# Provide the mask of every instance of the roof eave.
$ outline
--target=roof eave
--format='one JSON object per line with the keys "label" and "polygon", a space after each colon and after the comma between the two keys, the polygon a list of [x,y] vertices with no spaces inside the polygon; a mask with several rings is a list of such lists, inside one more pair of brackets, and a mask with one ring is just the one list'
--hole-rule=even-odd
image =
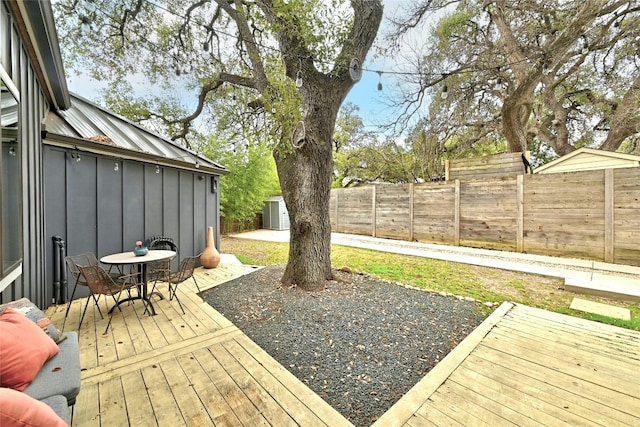
{"label": "roof eave", "polygon": [[53,13],[50,1],[21,1],[17,2],[9,1],[8,3],[14,15],[24,41],[48,100],[54,109],[67,109],[71,105],[62,58],[57,35]]}
{"label": "roof eave", "polygon": [[230,172],[223,168],[215,168],[204,164],[196,165],[191,163],[150,154],[142,152],[137,152],[121,147],[103,144],[80,138],[76,138],[64,135],[60,135],[49,132],[43,142],[44,144],[97,154],[104,155],[119,159],[124,159],[135,160],[163,166],[167,166],[197,172],[219,175],[226,175]]}

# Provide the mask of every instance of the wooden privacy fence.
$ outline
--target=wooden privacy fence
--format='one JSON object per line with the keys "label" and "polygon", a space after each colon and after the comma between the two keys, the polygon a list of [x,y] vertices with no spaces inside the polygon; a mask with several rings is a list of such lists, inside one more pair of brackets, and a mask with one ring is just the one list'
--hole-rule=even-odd
{"label": "wooden privacy fence", "polygon": [[631,265],[640,265],[640,168],[627,168],[542,175],[522,175],[486,180],[452,181],[420,184],[382,185],[332,190],[330,202],[332,231],[414,241],[418,241],[588,259]]}

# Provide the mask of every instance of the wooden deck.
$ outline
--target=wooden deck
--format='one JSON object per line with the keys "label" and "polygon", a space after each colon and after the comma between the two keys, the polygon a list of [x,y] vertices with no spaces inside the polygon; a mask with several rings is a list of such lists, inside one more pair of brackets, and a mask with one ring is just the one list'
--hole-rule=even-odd
{"label": "wooden deck", "polygon": [[[116,311],[109,333],[102,335],[107,321],[90,308],[80,331],[82,386],[75,408],[73,426],[208,426],[248,426],[263,425],[338,426],[351,424],[216,311],[200,299],[191,281],[182,285],[179,295],[187,313],[183,316],[176,302],[157,301],[157,316],[142,315],[143,304],[123,305],[124,316]],[[639,426],[640,419],[640,333],[519,305],[504,303],[498,309],[375,423],[376,427],[401,426],[468,426],[537,425],[560,426]],[[251,271],[246,266],[222,265],[213,270],[197,270],[198,284],[205,289]],[[77,328],[82,299],[73,303],[66,330]],[[55,324],[61,326],[66,306],[57,306],[48,311]]]}
{"label": "wooden deck", "polygon": [[374,426],[523,426],[536,425],[559,426],[640,426],[640,333],[624,329],[520,305],[504,303],[395,405],[376,422]]}
{"label": "wooden deck", "polygon": [[[73,416],[73,426],[257,426],[261,425],[284,426],[352,426],[349,422],[254,343],[230,322],[198,297],[192,280],[181,285],[178,294],[187,314],[182,314],[177,303],[164,300],[155,302],[156,316],[143,315],[143,305],[139,300],[131,305],[122,304],[123,313],[114,312],[112,325],[107,334],[103,334],[109,317],[101,320],[91,301],[79,334],[81,351],[82,383]],[[197,269],[197,282],[203,290],[253,270],[245,266],[221,265],[214,270]],[[73,302],[64,330],[77,330],[80,312],[87,299],[79,299]],[[49,308],[48,314],[56,325],[62,325],[67,305]],[[102,298],[102,311],[106,314],[106,304]],[[161,293],[168,295],[164,285]]]}

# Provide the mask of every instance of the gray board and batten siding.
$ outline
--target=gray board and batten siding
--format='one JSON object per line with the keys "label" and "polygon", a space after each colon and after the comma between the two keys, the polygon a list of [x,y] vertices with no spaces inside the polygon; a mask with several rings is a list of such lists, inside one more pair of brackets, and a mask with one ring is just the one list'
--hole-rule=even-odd
{"label": "gray board and batten siding", "polygon": [[[67,108],[69,101],[56,35],[48,30],[54,22],[49,2],[11,2],[3,1],[0,5],[0,76],[6,88],[10,89],[16,99],[18,112],[17,141],[15,156],[17,174],[2,178],[8,180],[1,185],[17,183],[19,204],[17,226],[2,231],[10,234],[3,239],[18,239],[21,262],[11,265],[7,271],[3,271],[0,280],[0,303],[27,297],[40,306],[47,307],[54,290],[46,284],[47,261],[46,256],[50,242],[45,233],[44,220],[44,199],[43,152],[40,136],[41,122],[49,108]],[[24,39],[26,32],[25,21],[33,35],[27,44]],[[3,207],[3,221],[11,221]],[[34,54],[38,56],[38,63],[32,60]],[[14,17],[20,13],[20,20]]]}
{"label": "gray board and batten siding", "polygon": [[[132,250],[137,240],[143,241],[151,236],[162,235],[173,238],[178,246],[180,258],[199,254],[205,247],[207,226],[213,226],[215,243],[219,249],[219,176],[227,173],[223,167],[72,94],[72,106],[68,110],[49,114],[46,121],[47,127],[44,156],[47,212],[46,233],[49,238],[57,235],[65,240],[67,254],[94,252],[99,258],[108,254]],[[86,291],[75,296],[85,296]],[[71,293],[72,285],[67,285]]]}
{"label": "gray board and batten siding", "polygon": [[131,249],[136,240],[159,234],[169,235],[177,241],[182,256],[196,254],[204,248],[207,226],[214,226],[219,243],[219,178],[227,172],[222,166],[84,100],[69,94],[50,1],[5,1],[0,2],[0,77],[2,81],[2,103],[14,99],[13,104],[1,110],[3,147],[0,151],[0,187],[2,194],[1,247],[0,302],[27,297],[43,309],[55,300],[53,282],[53,236],[61,236],[67,243],[67,255],[90,250],[99,256]]}

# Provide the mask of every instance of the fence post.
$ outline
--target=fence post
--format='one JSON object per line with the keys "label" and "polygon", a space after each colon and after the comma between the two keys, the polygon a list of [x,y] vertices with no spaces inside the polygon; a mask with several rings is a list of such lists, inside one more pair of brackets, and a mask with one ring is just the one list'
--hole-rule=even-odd
{"label": "fence post", "polygon": [[371,215],[372,221],[372,237],[376,237],[376,231],[377,233],[376,226],[376,185],[372,185],[372,211]]}
{"label": "fence post", "polygon": [[604,261],[610,263],[614,263],[614,235],[614,169],[605,169],[605,183],[604,194],[605,198],[604,205],[605,212],[604,213]]}
{"label": "fence post", "polygon": [[460,243],[460,180],[456,179],[455,182],[455,205],[454,212],[455,210],[454,217],[454,245],[459,247]]}
{"label": "fence post", "polygon": [[414,241],[414,235],[413,231],[414,227],[413,228],[414,220],[414,184],[410,182],[409,187],[409,241]]}
{"label": "fence post", "polygon": [[517,175],[516,180],[516,184],[517,188],[516,197],[517,198],[516,203],[517,208],[516,223],[516,252],[524,252],[524,244],[523,240],[524,228],[524,175]]}
{"label": "fence post", "polygon": [[336,229],[335,232],[340,232],[339,225],[339,205],[338,203],[339,199],[339,195],[342,190],[343,189],[336,189],[335,192],[335,225]]}

